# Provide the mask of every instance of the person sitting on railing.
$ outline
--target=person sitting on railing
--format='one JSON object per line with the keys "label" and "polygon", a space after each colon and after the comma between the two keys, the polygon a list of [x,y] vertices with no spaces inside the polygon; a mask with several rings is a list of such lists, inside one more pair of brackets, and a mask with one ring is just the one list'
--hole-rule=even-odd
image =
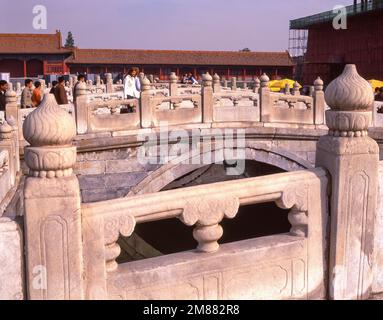
{"label": "person sitting on railing", "polygon": [[189,79],[188,74],[184,74],[182,78],[182,84],[188,84],[189,83]]}
{"label": "person sitting on railing", "polygon": [[33,85],[33,81],[30,79],[26,79],[25,82],[25,87],[22,91],[20,105],[21,103],[21,108],[30,108],[32,107],[32,103]]}
{"label": "person sitting on railing", "polygon": [[8,84],[7,81],[3,80],[0,80],[0,111],[4,111],[5,113],[6,105],[6,101],[5,94],[8,88]]}
{"label": "person sitting on railing", "polygon": [[[124,79],[124,99],[139,99],[140,97],[140,92],[137,88],[136,80],[137,78],[137,68],[133,68],[129,69],[128,73]],[[122,108],[120,112],[123,113],[131,113],[134,111],[132,106],[128,106],[127,108]]]}
{"label": "person sitting on railing", "polygon": [[38,107],[42,100],[42,94],[43,96],[42,90],[41,83],[40,81],[36,81],[34,84],[35,88],[33,91],[32,96],[32,106],[34,107]]}
{"label": "person sitting on railing", "polygon": [[189,79],[188,77],[189,82],[193,85],[198,85],[198,81],[197,81],[194,76],[190,71],[189,75]]}
{"label": "person sitting on railing", "polygon": [[75,85],[73,89],[73,93],[72,94],[73,98],[73,102],[75,102],[77,97],[77,86],[80,84],[85,82],[85,76],[83,74],[79,74],[77,78],[78,82]]}
{"label": "person sitting on railing", "polygon": [[61,75],[58,79],[58,83],[54,90],[54,94],[58,105],[64,105],[68,104],[68,100],[67,95],[65,88],[65,78],[62,76]]}

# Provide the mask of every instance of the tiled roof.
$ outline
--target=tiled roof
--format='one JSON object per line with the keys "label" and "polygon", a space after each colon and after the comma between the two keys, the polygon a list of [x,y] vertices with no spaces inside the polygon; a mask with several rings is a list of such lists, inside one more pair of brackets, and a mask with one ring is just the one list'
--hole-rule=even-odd
{"label": "tiled roof", "polygon": [[62,47],[61,38],[61,34],[58,30],[55,34],[0,34],[0,54],[44,54],[70,53],[72,51]]}
{"label": "tiled roof", "polygon": [[73,56],[65,60],[69,64],[131,64],[143,65],[147,64],[156,65],[220,65],[224,66],[228,65],[237,66],[293,66],[294,64],[288,52],[248,52],[214,51],[187,51],[165,50],[126,50],[92,49],[76,49]]}

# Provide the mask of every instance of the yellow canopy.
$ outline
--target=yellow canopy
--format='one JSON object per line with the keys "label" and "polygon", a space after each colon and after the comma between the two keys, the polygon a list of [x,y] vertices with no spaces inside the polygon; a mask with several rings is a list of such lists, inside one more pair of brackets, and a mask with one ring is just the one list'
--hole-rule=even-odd
{"label": "yellow canopy", "polygon": [[[269,82],[269,86],[271,91],[275,92],[279,92],[280,90],[285,88],[287,84],[288,84],[290,88],[293,88],[294,84],[296,81],[289,79],[284,79],[280,80],[273,80]],[[299,88],[303,88],[302,87],[298,82]]]}
{"label": "yellow canopy", "polygon": [[373,79],[368,81],[372,87],[373,89],[374,92],[377,89],[375,88],[379,88],[383,87],[383,81],[380,81],[378,80]]}

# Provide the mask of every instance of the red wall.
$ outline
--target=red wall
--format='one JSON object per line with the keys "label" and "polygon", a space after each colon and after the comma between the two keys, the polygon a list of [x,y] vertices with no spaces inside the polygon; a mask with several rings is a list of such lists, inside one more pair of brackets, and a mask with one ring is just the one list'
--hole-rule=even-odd
{"label": "red wall", "polygon": [[331,22],[309,30],[308,44],[308,48],[306,56],[306,63],[303,70],[304,84],[311,84],[317,76],[321,76],[323,80],[327,83],[339,75],[343,68],[344,64],[351,63],[356,64],[359,72],[362,76],[368,79],[374,78],[383,80],[383,11],[352,17],[348,18],[348,25],[346,30],[335,30]]}
{"label": "red wall", "polygon": [[24,75],[24,62],[20,60],[14,59],[3,59],[5,60],[0,60],[0,72],[9,73],[11,74],[11,77],[23,77]]}

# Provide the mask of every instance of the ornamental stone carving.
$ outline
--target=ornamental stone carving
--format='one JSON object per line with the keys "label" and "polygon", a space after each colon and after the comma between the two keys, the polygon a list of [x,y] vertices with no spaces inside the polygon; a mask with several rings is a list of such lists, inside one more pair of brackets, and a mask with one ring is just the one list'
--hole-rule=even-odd
{"label": "ornamental stone carving", "polygon": [[267,75],[267,74],[264,73],[260,78],[259,81],[260,79],[260,84],[262,88],[267,88],[269,84],[270,79]]}
{"label": "ornamental stone carving", "polygon": [[213,81],[213,77],[207,72],[208,73],[204,74],[202,78],[203,82],[203,86],[208,86],[206,87],[212,86]]}
{"label": "ornamental stone carving", "polygon": [[5,121],[0,125],[0,139],[11,139],[12,133],[12,127],[7,123],[9,122]]}
{"label": "ornamental stone carving", "polygon": [[8,90],[5,95],[6,103],[16,103],[17,101],[17,96],[16,92],[12,90]]}
{"label": "ornamental stone carving", "polygon": [[345,68],[342,74],[328,85],[325,94],[325,99],[331,110],[342,111],[361,111],[370,110],[374,102],[374,96],[369,83],[358,74],[355,65],[349,64]]}
{"label": "ornamental stone carving", "polygon": [[[331,109],[326,112],[326,121],[329,128],[329,135],[337,137],[362,137],[368,135],[368,129],[372,121],[372,115],[371,110],[374,103],[374,97],[369,83],[358,74],[355,65],[347,65],[340,76],[330,83],[325,93],[325,98],[327,103]],[[317,91],[320,85],[318,78],[314,84]]]}
{"label": "ornamental stone carving", "polygon": [[76,161],[76,148],[72,146],[72,141],[76,134],[76,129],[74,119],[64,110],[58,106],[53,95],[49,94],[44,96],[44,99],[38,108],[28,116],[23,125],[23,131],[25,139],[29,142],[31,146],[25,149],[25,160],[30,170],[30,176],[44,178],[64,177],[72,175],[72,168]]}
{"label": "ornamental stone carving", "polygon": [[142,91],[147,91],[151,89],[151,83],[149,79],[145,77],[144,77],[141,82],[141,85]]}
{"label": "ornamental stone carving", "polygon": [[240,199],[224,195],[225,196],[220,196],[205,198],[201,198],[190,200],[186,205],[180,218],[182,222],[189,226],[197,225],[196,226],[193,233],[193,237],[197,240],[199,244],[197,250],[208,253],[217,251],[219,248],[218,240],[223,236],[223,229],[219,224],[225,217],[231,219],[235,217],[239,208],[239,200]]}
{"label": "ornamental stone carving", "polygon": [[177,74],[176,76],[175,72],[171,72],[169,77],[170,83],[177,83],[178,79]]}
{"label": "ornamental stone carving", "polygon": [[323,91],[324,84],[323,80],[319,77],[314,81],[314,90],[317,91]]}

